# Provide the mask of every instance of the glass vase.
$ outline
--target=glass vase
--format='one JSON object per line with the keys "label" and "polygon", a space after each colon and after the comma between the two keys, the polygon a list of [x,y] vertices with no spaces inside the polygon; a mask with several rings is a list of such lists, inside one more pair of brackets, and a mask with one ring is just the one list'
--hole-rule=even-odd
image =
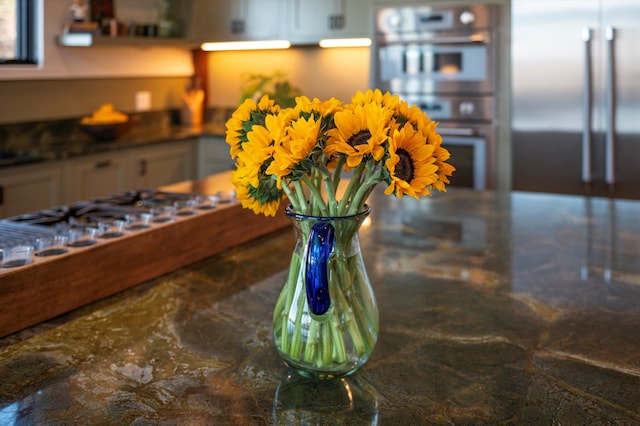
{"label": "glass vase", "polygon": [[275,307],[273,317],[274,341],[281,357],[287,365],[303,376],[314,378],[332,378],[348,375],[356,371],[367,361],[377,341],[379,320],[377,304],[362,257],[358,233],[362,223],[371,211],[367,205],[360,214],[342,217],[328,217],[308,216],[297,213],[291,206],[285,211],[293,224],[297,239],[286,280]]}

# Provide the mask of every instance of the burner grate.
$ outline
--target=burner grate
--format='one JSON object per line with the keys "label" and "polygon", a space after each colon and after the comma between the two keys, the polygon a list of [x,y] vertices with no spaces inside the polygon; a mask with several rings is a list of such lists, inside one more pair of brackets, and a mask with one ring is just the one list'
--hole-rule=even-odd
{"label": "burner grate", "polygon": [[7,249],[13,247],[22,245],[35,246],[37,239],[55,235],[56,230],[52,228],[42,226],[30,225],[25,226],[24,224],[0,221],[0,249]]}

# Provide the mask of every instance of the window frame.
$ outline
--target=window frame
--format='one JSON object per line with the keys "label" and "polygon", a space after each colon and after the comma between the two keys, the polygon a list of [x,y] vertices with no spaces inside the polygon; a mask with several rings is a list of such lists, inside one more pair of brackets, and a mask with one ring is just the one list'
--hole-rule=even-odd
{"label": "window frame", "polygon": [[38,65],[37,51],[37,12],[37,0],[16,0],[16,9],[17,29],[16,40],[16,57],[9,59],[0,59],[0,66],[9,65]]}

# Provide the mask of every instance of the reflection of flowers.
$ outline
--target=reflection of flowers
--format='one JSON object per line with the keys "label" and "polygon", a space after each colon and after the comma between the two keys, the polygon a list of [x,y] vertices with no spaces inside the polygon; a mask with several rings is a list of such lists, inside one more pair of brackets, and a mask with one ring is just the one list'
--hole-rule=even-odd
{"label": "reflection of flowers", "polygon": [[249,74],[245,76],[241,89],[242,101],[246,99],[250,98],[257,102],[262,96],[267,95],[272,99],[280,106],[286,108],[295,106],[295,97],[301,94],[300,90],[289,82],[284,71],[276,70],[270,75],[258,73]]}
{"label": "reflection of flowers", "polygon": [[[396,96],[376,90],[356,93],[350,104],[345,104],[334,98],[324,101],[297,96],[294,108],[283,108],[267,95],[256,101],[249,98],[242,103],[226,123],[226,140],[237,165],[231,176],[238,196],[244,207],[266,215],[274,215],[285,196],[300,214],[320,216],[338,216],[351,215],[362,211],[364,203],[375,186],[383,180],[387,185],[386,194],[392,194],[400,198],[405,195],[417,198],[430,195],[433,189],[444,192],[455,167],[447,163],[449,152],[441,145],[442,139],[436,130],[437,123],[433,122],[416,105],[410,106]],[[341,199],[337,198],[337,188],[344,172],[351,172],[348,184]]]}

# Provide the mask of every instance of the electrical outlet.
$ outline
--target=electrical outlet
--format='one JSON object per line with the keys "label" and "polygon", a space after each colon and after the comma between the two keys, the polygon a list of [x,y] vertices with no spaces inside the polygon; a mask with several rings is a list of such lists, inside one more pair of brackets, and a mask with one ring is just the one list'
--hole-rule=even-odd
{"label": "electrical outlet", "polygon": [[147,111],[151,109],[151,92],[147,91],[138,91],[135,95],[135,110],[139,112],[142,111]]}

